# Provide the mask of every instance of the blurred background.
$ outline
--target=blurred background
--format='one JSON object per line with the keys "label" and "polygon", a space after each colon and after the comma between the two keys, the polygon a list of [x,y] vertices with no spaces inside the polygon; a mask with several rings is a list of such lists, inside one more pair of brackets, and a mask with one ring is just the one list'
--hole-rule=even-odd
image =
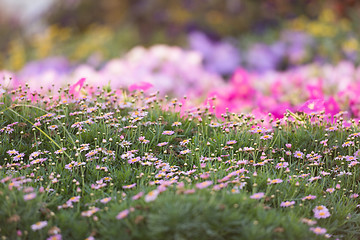
{"label": "blurred background", "polygon": [[[184,0],[173,1],[165,0],[113,0],[99,1],[77,0],[35,0],[0,0],[0,79],[2,88],[13,89],[26,83],[38,93],[71,84],[80,85],[79,79],[86,78],[86,83],[93,87],[101,87],[105,89],[147,89],[178,98],[187,95],[193,106],[207,106],[215,104],[218,115],[228,110],[236,112],[251,112],[256,115],[266,116],[269,112],[280,118],[288,109],[295,111],[309,101],[316,101],[325,112],[333,115],[342,110],[352,117],[360,118],[360,41],[360,0],[204,0],[200,1]],[[85,95],[93,94],[92,88],[84,90]],[[206,102],[214,96],[218,97],[216,102]]]}
{"label": "blurred background", "polygon": [[109,59],[120,57],[138,44],[147,47],[157,44],[175,45],[201,52],[206,68],[222,75],[231,74],[236,67],[240,65],[248,69],[257,71],[278,70],[285,70],[295,65],[303,64],[315,61],[331,63],[346,59],[359,64],[359,21],[360,1],[352,0],[330,0],[326,1],[308,0],[205,0],[201,1],[181,0],[177,1],[159,0],[148,1],[144,0],[115,0],[97,1],[75,0],[39,0],[35,1],[19,0],[0,0],[0,48],[2,53],[0,57],[0,68],[12,71],[20,70],[27,62],[58,56],[65,57],[70,65],[87,63],[97,68],[103,65]]}

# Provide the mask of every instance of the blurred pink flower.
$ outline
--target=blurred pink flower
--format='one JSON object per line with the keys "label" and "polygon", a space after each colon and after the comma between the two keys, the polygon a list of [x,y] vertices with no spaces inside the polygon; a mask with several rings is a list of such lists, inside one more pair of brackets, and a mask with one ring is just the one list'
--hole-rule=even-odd
{"label": "blurred pink flower", "polygon": [[202,189],[208,187],[214,183],[211,181],[204,181],[206,182],[197,183],[196,186],[198,189]]}
{"label": "blurred pink flower", "polygon": [[78,97],[80,94],[81,89],[83,86],[86,79],[84,78],[82,78],[75,83],[76,84],[71,85],[69,89],[69,93],[70,95],[72,94],[75,96],[73,97]]}
{"label": "blurred pink flower", "polygon": [[133,84],[128,87],[128,90],[131,92],[135,90],[141,90],[145,91],[154,86],[152,85],[154,84],[152,84],[148,82],[141,82]]}
{"label": "blurred pink flower", "polygon": [[309,114],[313,113],[317,113],[323,110],[325,110],[324,101],[325,100],[319,99],[313,99],[306,101],[306,102],[298,107],[298,111],[303,112]]}
{"label": "blurred pink flower", "polygon": [[131,212],[127,209],[124,210],[120,212],[119,213],[116,217],[116,219],[120,220],[126,217],[127,217],[127,215]]}
{"label": "blurred pink flower", "polygon": [[260,199],[264,197],[266,195],[262,192],[258,192],[260,193],[256,193],[250,196],[251,199]]}

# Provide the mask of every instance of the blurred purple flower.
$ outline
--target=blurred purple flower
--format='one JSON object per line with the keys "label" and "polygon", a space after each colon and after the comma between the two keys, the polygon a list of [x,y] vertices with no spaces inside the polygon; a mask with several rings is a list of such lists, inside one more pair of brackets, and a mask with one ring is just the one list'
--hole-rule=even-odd
{"label": "blurred purple flower", "polygon": [[215,73],[223,75],[231,74],[240,64],[240,57],[239,50],[234,46],[230,43],[225,41],[213,41],[204,34],[198,31],[194,31],[189,34],[188,39],[190,46],[192,49],[201,53],[204,59],[205,68],[209,71]]}
{"label": "blurred purple flower", "polygon": [[282,56],[282,51],[283,45],[282,47],[279,43],[275,45],[271,46],[265,44],[259,43],[258,43],[251,46],[247,53],[246,65],[253,71],[264,72],[272,70],[276,70],[277,67],[281,60]]}

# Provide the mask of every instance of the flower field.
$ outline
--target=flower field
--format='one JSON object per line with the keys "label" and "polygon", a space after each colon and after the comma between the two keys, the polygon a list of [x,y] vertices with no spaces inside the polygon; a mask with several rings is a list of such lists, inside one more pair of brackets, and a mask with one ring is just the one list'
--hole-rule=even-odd
{"label": "flower field", "polygon": [[155,1],[87,1],[83,0],[43,1],[5,0],[0,2],[0,77],[0,240],[17,240],[174,239],[178,240],[279,239],[320,239],[349,240],[360,239],[360,46],[359,23],[360,1],[251,0]]}
{"label": "flower field", "polygon": [[155,94],[146,96],[140,91],[118,93],[110,91],[99,90],[88,96],[76,96],[76,91],[71,87],[60,91],[52,96],[39,94],[31,101],[31,90],[25,86],[3,93],[1,97],[1,168],[0,172],[1,216],[1,236],[10,239],[118,239],[161,239],[174,237],[178,239],[281,239],[355,239],[360,237],[359,186],[359,127],[357,121],[346,122],[342,113],[335,115],[331,122],[323,112],[309,114],[288,112],[282,119],[272,120],[257,118],[250,114],[225,114],[220,120],[207,108],[194,112],[182,111],[180,101],[163,99]]}

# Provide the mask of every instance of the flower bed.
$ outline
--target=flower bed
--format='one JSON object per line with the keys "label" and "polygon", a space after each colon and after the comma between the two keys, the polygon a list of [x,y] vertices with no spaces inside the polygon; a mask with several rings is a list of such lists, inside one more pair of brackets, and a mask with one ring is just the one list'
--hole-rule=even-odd
{"label": "flower bed", "polygon": [[356,239],[360,237],[359,188],[358,181],[359,125],[355,122],[345,125],[342,114],[336,116],[334,122],[324,121],[321,113],[302,115],[290,112],[280,121],[270,121],[264,126],[262,119],[243,114],[228,114],[220,121],[208,109],[180,117],[182,105],[175,101],[169,103],[154,95],[143,96],[139,91],[129,95],[97,90],[91,96],[83,97],[77,94],[81,89],[71,87],[59,92],[58,96],[38,95],[36,99],[31,99],[30,90],[23,86],[11,92],[2,93],[0,103],[0,197],[0,237],[11,239],[126,239],[163,239],[168,238],[191,239],[329,239]]}

